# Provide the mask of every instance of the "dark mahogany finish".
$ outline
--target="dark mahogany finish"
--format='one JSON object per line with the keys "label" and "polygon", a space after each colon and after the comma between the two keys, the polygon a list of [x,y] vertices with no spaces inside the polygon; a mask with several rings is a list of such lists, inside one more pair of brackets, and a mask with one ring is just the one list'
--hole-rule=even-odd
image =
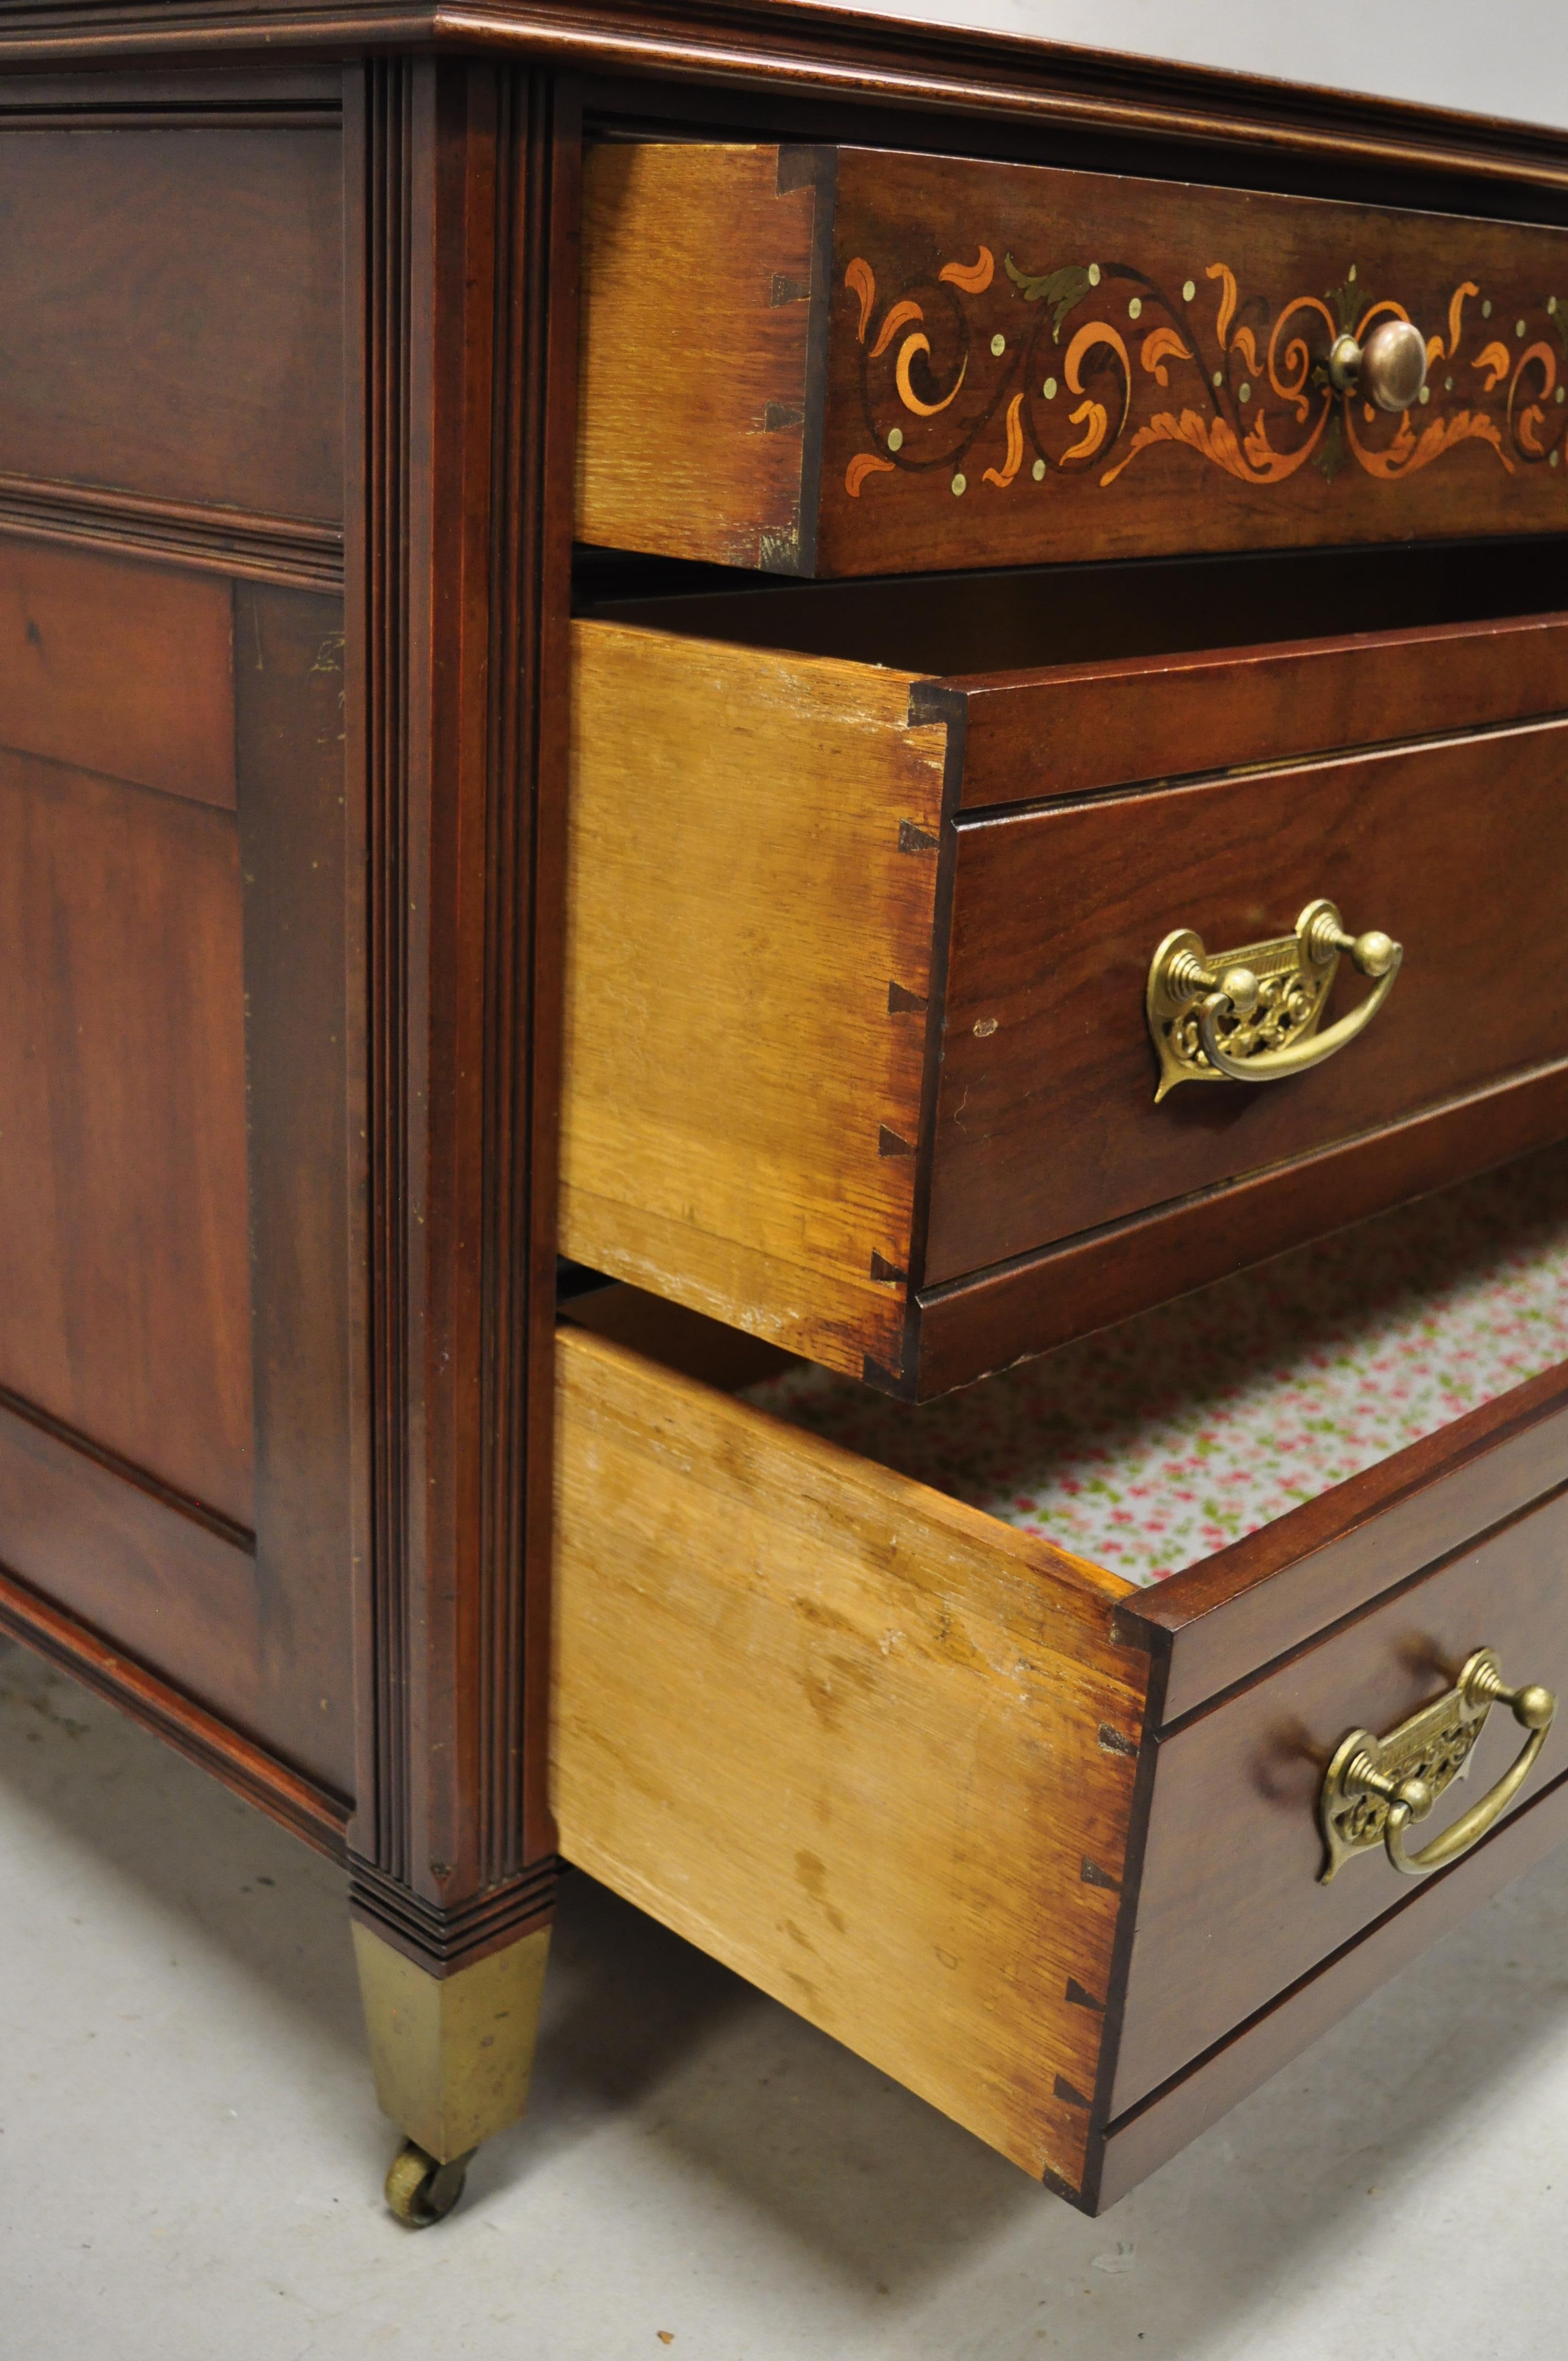
{"label": "dark mahogany finish", "polygon": [[[528,6],[494,0],[16,0],[0,26],[0,949],[8,1018],[0,1050],[0,1620],[351,1868],[357,1912],[428,1968],[461,1968],[548,1916],[555,1868],[545,1780],[564,677],[576,328],[575,220],[581,120],[1073,164],[1551,225],[1568,220],[1568,139],[1544,132],[784,5]],[[1304,2039],[1355,1971],[1335,1959],[1254,2015],[1231,2047],[1099,2122],[1110,2193]],[[1562,1068],[1546,1064],[1499,1112],[1481,1090],[1346,1154],[1330,1214],[1342,1219],[1568,1123]],[[1145,1618],[1194,1703],[1266,1671],[1278,1651],[1245,1600],[1184,1604],[1178,1585]],[[1078,1326],[1113,1312],[1126,1269],[1207,1277],[1232,1252],[1199,1201],[1154,1216],[1074,1270]],[[1170,768],[1256,759],[1244,705],[1191,755],[1202,700],[1168,680],[1132,732]],[[982,1367],[1006,1273],[927,1306],[931,1352]],[[1437,1887],[1429,1927],[1557,1827],[1557,1790]],[[1504,1517],[1488,1482],[1506,1440],[1452,1481],[1454,1536]],[[1420,1912],[1404,1904],[1347,1957],[1389,1973]],[[1256,1181],[1255,1245],[1309,1172]],[[1278,1629],[1310,1639],[1281,1564]],[[1490,719],[1459,692],[1442,728]],[[1268,755],[1299,752],[1284,719]]]}

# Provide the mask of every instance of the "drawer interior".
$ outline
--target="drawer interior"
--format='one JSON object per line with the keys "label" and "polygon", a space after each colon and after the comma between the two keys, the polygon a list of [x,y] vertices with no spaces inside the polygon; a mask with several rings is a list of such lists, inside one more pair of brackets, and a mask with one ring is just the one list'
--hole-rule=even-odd
{"label": "drawer interior", "polygon": [[1568,1144],[1559,1144],[1253,1267],[925,1404],[901,1400],[631,1288],[611,1287],[568,1306],[574,1320],[878,1466],[917,1482],[1142,1588],[1185,1571],[1568,1359]]}
{"label": "drawer interior", "polygon": [[1465,623],[1549,611],[1563,606],[1568,573],[1568,539],[1547,535],[1526,540],[1003,569],[979,574],[917,576],[834,583],[782,583],[765,577],[584,551],[578,556],[575,605],[579,614],[736,644],[847,659],[914,672],[963,675]]}
{"label": "drawer interior", "polygon": [[[1083,2204],[1128,2183],[1219,2109],[1199,2087],[1222,2049],[1407,1905],[1452,1924],[1377,1856],[1322,1886],[1315,1794],[1347,1729],[1391,1730],[1442,1694],[1473,1650],[1494,1647],[1513,1678],[1568,1688],[1560,1594],[1568,1333],[1568,1149],[1555,1148],[924,1410],[824,1379],[766,1345],[622,1288],[575,1301],[561,1340],[552,1789],[565,1853],[867,2056]],[[1440,1801],[1433,1832],[1501,1776],[1519,1741],[1506,1714],[1485,1731],[1473,1785]],[[1262,2044],[1218,2075],[1232,2099],[1291,2053]],[[1560,1744],[1513,1812],[1548,1805],[1563,1774]],[[1184,1529],[1151,1530],[1171,1504]]]}

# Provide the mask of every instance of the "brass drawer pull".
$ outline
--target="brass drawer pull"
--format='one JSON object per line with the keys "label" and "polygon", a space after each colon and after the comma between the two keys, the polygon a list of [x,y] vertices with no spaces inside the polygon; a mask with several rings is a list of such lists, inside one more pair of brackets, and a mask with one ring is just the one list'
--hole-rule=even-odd
{"label": "brass drawer pull", "polygon": [[1360,392],[1386,412],[1403,412],[1418,401],[1427,379],[1427,346],[1419,329],[1406,319],[1390,317],[1373,329],[1363,345],[1350,333],[1339,335],[1331,349],[1328,367],[1331,383],[1338,393]]}
{"label": "brass drawer pull", "polygon": [[[1209,957],[1201,938],[1190,929],[1177,929],[1162,940],[1151,963],[1146,1002],[1149,1029],[1161,1064],[1156,1104],[1178,1084],[1188,1081],[1265,1082],[1303,1072],[1336,1054],[1365,1028],[1386,1000],[1402,962],[1402,947],[1377,929],[1353,938],[1344,928],[1334,903],[1320,898],[1302,910],[1293,934]],[[1317,1029],[1343,951],[1362,973],[1376,979],[1376,988],[1361,1005],[1321,1035]]]}
{"label": "brass drawer pull", "polygon": [[[1382,1842],[1392,1865],[1405,1876],[1422,1876],[1459,1860],[1487,1832],[1525,1782],[1539,1755],[1557,1708],[1554,1694],[1537,1685],[1508,1689],[1495,1652],[1484,1648],[1468,1658],[1453,1688],[1382,1739],[1364,1730],[1351,1732],[1338,1748],[1327,1768],[1318,1812],[1327,1851],[1320,1881],[1329,1883],[1344,1861]],[[1530,1736],[1514,1763],[1491,1790],[1439,1837],[1413,1856],[1404,1850],[1405,1831],[1411,1822],[1424,1819],[1453,1779],[1463,1772],[1494,1703],[1506,1704]]]}

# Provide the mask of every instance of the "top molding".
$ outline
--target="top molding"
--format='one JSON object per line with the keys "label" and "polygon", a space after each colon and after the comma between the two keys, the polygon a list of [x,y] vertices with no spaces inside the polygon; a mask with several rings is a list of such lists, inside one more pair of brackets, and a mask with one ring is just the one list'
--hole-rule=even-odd
{"label": "top molding", "polygon": [[548,61],[586,73],[663,76],[732,89],[762,85],[799,97],[935,110],[1281,156],[1351,159],[1391,169],[1568,192],[1568,134],[1540,126],[999,34],[981,34],[847,12],[809,0],[593,0],[593,5],[532,5],[524,0],[10,0],[0,33],[0,67],[98,66],[183,60],[459,48]]}

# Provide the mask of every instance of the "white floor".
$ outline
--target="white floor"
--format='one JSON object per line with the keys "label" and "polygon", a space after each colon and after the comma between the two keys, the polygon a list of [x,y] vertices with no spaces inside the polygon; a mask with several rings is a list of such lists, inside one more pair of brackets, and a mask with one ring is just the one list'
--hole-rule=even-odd
{"label": "white floor", "polygon": [[94,1701],[0,1642],[0,2356],[6,2361],[355,2361],[385,2354],[524,2361],[1421,2361],[1461,2351],[1468,2361],[1556,2361],[1568,2345],[1568,1852],[1512,1889],[1106,2218],[1088,2223],[889,2081],[582,1878],[567,1881],[532,2118],[479,2156],[463,2209],[444,2226],[411,2235],[382,2213],[378,2191],[392,2140],[369,2095],[339,1875]]}

